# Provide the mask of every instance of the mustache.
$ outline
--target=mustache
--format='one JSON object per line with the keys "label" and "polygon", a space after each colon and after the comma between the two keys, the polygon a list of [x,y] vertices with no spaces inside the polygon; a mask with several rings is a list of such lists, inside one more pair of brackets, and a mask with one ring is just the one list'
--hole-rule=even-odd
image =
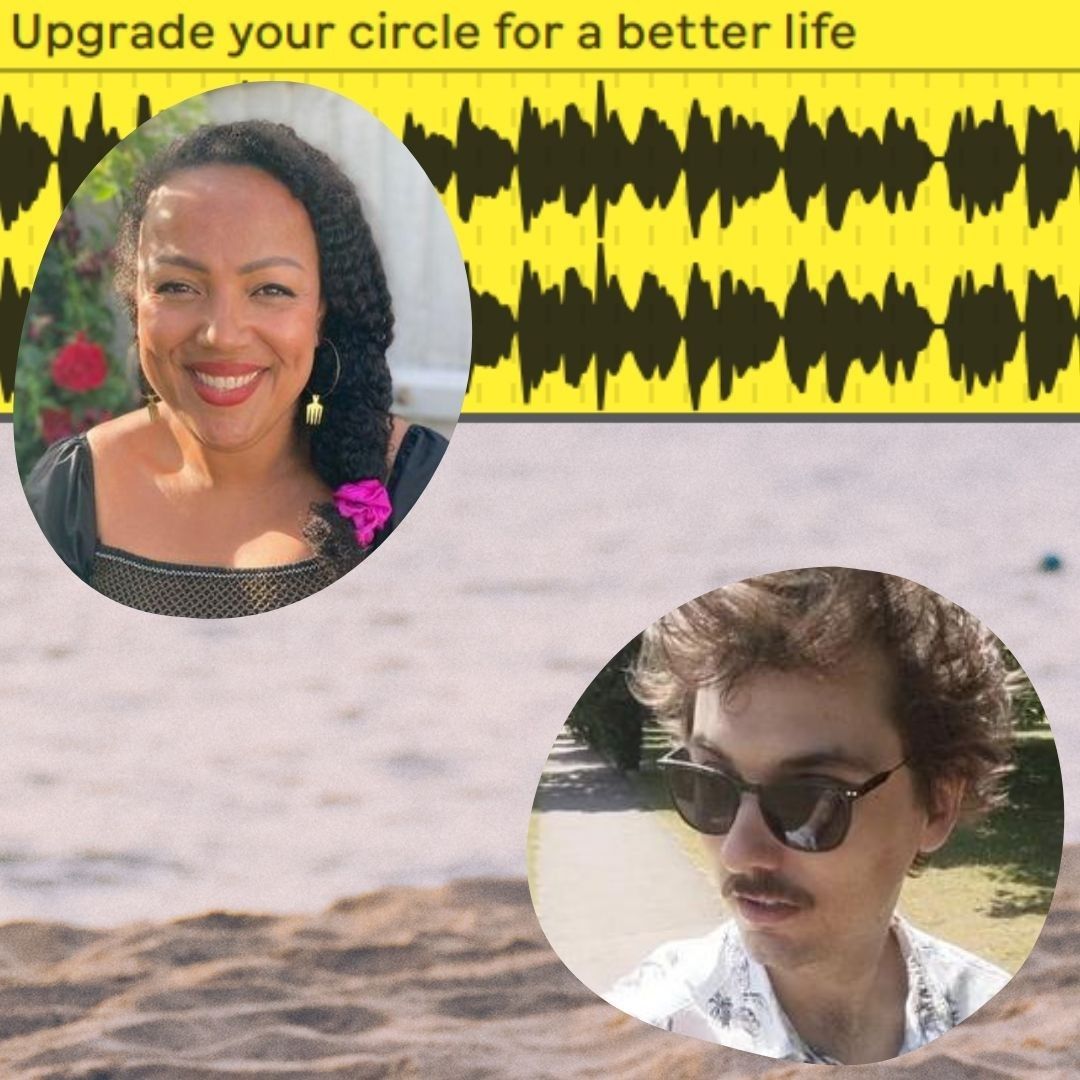
{"label": "mustache", "polygon": [[726,878],[721,887],[721,892],[724,899],[731,900],[733,896],[740,895],[763,900],[785,902],[799,907],[808,908],[814,906],[814,899],[808,892],[790,883],[777,875],[764,871],[751,874],[735,874]]}

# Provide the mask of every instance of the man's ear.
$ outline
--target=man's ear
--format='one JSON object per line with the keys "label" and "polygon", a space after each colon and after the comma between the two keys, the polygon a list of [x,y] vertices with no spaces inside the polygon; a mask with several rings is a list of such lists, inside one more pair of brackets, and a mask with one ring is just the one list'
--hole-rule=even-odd
{"label": "man's ear", "polygon": [[963,778],[954,776],[945,776],[934,781],[930,795],[930,802],[927,808],[927,817],[919,849],[921,853],[929,853],[937,850],[943,846],[949,838],[956,824],[966,789],[966,782]]}

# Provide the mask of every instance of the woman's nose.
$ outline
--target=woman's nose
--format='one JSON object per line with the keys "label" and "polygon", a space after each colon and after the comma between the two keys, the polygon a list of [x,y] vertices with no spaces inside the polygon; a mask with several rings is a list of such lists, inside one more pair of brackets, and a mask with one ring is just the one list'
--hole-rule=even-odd
{"label": "woman's nose", "polygon": [[734,822],[726,835],[718,838],[719,844],[718,856],[724,867],[729,873],[747,873],[757,870],[776,870],[783,858],[784,847],[770,829],[766,822],[756,795],[743,793]]}
{"label": "woman's nose", "polygon": [[220,291],[208,301],[204,321],[198,334],[200,343],[207,348],[225,351],[246,343],[248,328],[243,312],[241,299]]}

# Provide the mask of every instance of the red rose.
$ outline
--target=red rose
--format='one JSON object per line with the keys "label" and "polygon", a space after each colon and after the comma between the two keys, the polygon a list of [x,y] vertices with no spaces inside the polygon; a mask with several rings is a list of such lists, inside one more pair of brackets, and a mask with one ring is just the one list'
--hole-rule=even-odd
{"label": "red rose", "polygon": [[86,340],[85,334],[81,330],[73,342],[69,343],[59,350],[52,363],[51,372],[53,380],[59,387],[76,392],[85,392],[101,386],[106,377],[107,369],[104,351],[99,345]]}
{"label": "red rose", "polygon": [[73,434],[74,430],[71,411],[66,408],[46,408],[41,411],[39,419],[42,435],[45,442],[50,445]]}

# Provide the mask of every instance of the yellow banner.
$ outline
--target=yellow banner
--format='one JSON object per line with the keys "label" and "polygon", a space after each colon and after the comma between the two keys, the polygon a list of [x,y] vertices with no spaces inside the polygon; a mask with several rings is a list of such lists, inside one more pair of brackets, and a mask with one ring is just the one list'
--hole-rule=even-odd
{"label": "yellow banner", "polygon": [[817,7],[767,0],[719,5],[709,3],[612,5],[606,2],[525,4],[486,0],[464,6],[409,0],[366,5],[323,2],[300,14],[295,4],[238,2],[227,6],[206,2],[165,5],[159,14],[132,0],[108,4],[108,16],[90,13],[85,5],[65,0],[48,4],[14,3],[0,23],[0,67],[40,70],[57,64],[86,72],[128,67],[199,71],[210,68],[310,71],[320,68],[499,69],[514,71],[562,68],[654,70],[672,68],[695,70],[840,67],[853,68],[960,67],[1001,70],[1075,67],[1075,15],[1064,5],[1046,0],[996,14],[979,6],[913,0],[900,6],[859,2]]}
{"label": "yellow banner", "polygon": [[830,10],[769,3],[722,6],[551,4],[521,12],[485,2],[460,13],[428,3],[318,6],[305,21],[292,5],[190,4],[149,16],[145,5],[113,4],[106,20],[62,4],[17,7],[0,21],[0,64],[4,69],[0,356],[6,412],[26,295],[72,179],[100,131],[124,136],[140,119],[210,88],[253,78],[298,80],[328,87],[373,111],[405,141],[440,191],[467,262],[473,291],[475,349],[465,413],[505,415],[1039,415],[1080,413],[1077,331],[1080,278],[1071,256],[1079,224],[1080,69],[1071,68],[1078,17],[1048,3],[1027,5],[1023,19],[976,17],[970,4],[847,5]]}

